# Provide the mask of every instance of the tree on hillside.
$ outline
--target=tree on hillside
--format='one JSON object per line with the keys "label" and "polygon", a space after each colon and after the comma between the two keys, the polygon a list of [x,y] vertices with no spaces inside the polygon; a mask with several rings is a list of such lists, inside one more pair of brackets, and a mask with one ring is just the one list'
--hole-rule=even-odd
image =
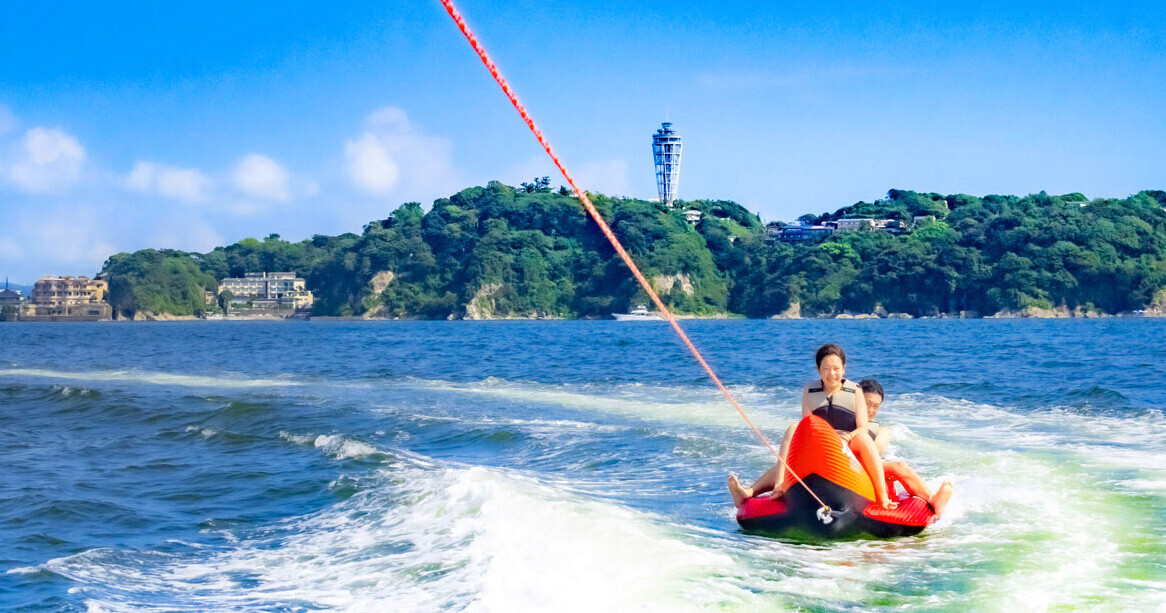
{"label": "tree on hillside", "polygon": [[[590,194],[592,202],[646,274],[661,286],[663,300],[680,312],[707,314],[729,311],[759,318],[781,313],[797,303],[804,315],[870,312],[878,308],[920,315],[1058,307],[1116,312],[1145,308],[1166,300],[1166,191],[1143,191],[1128,198],[1085,200],[1084,195],[944,195],[895,189],[873,202],[859,202],[821,215],[805,214],[798,220],[811,223],[846,217],[905,219],[934,216],[900,237],[881,231],[838,233],[810,244],[767,244],[761,219],[738,204],[727,200],[693,200],[680,203],[704,213],[695,227],[682,214],[660,203]],[[350,315],[376,311],[388,316],[432,318],[462,317],[469,307],[482,316],[603,316],[646,299],[613,249],[567,190],[551,191],[546,176],[517,189],[498,182],[466,188],[425,208],[409,201],[355,233],[289,242],[272,233],[262,240],[248,238],[205,254],[150,249],[112,256],[102,269],[110,275],[110,300],[119,316],[148,311],[195,315],[205,310],[202,290],[214,290],[221,279],[250,272],[290,271],[304,277],[315,296],[315,314]]]}
{"label": "tree on hillside", "polygon": [[530,183],[525,182],[521,183],[521,187],[525,193],[548,193],[551,191],[550,186],[550,180],[549,176],[535,177]]}

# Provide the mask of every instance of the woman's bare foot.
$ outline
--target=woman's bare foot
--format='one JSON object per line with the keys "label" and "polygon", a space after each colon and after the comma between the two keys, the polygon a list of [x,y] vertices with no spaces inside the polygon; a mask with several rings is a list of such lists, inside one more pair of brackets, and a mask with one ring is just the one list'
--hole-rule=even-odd
{"label": "woman's bare foot", "polygon": [[892,500],[888,499],[876,500],[876,504],[880,507],[885,510],[893,510],[898,508],[898,502]]}
{"label": "woman's bare foot", "polygon": [[941,516],[945,508],[953,493],[954,487],[951,482],[945,481],[931,498],[929,502],[936,516]]}
{"label": "woman's bare foot", "polygon": [[731,474],[728,479],[728,485],[735,507],[739,508],[745,501],[754,495],[751,489],[743,487],[735,474]]}

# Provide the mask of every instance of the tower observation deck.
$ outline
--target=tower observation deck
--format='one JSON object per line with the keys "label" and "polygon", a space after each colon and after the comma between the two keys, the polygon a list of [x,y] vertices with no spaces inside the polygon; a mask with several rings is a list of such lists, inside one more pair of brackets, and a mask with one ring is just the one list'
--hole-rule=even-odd
{"label": "tower observation deck", "polygon": [[653,149],[656,179],[660,201],[672,207],[676,197],[681,159],[682,141],[681,136],[673,130],[671,122],[663,122],[661,128],[653,135]]}

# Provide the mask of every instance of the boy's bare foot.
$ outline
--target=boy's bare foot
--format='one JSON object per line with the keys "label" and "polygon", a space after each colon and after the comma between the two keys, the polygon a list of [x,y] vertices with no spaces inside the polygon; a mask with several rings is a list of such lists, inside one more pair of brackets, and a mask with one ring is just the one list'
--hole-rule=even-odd
{"label": "boy's bare foot", "polygon": [[751,489],[743,487],[735,474],[731,474],[728,479],[728,485],[735,507],[739,508],[745,501],[753,496]]}
{"label": "boy's bare foot", "polygon": [[937,516],[942,515],[945,508],[953,493],[954,487],[951,482],[945,481],[931,498],[929,502],[932,508]]}
{"label": "boy's bare foot", "polygon": [[898,502],[889,499],[885,499],[880,501],[876,499],[876,504],[885,510],[893,510],[898,508]]}

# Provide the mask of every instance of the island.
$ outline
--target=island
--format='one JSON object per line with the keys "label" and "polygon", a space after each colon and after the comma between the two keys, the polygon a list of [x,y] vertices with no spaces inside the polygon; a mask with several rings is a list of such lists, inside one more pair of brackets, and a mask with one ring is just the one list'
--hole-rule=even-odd
{"label": "island", "polygon": [[[1089,199],[1082,195],[945,195],[893,189],[885,197],[799,218],[798,222],[764,224],[758,215],[731,200],[677,200],[674,205],[594,194],[590,197],[671,310],[693,317],[875,317],[1088,316],[1120,314],[1162,314],[1166,309],[1166,191],[1146,190],[1123,199]],[[112,255],[100,271],[109,284],[108,297],[115,318],[207,317],[229,309],[233,296],[218,290],[224,280],[271,272],[302,279],[312,316],[423,319],[606,318],[650,301],[567,189],[552,190],[546,180],[515,187],[496,182],[465,189],[428,207],[409,201],[357,232],[288,242],[277,235],[245,239],[203,254],[156,248]]]}

